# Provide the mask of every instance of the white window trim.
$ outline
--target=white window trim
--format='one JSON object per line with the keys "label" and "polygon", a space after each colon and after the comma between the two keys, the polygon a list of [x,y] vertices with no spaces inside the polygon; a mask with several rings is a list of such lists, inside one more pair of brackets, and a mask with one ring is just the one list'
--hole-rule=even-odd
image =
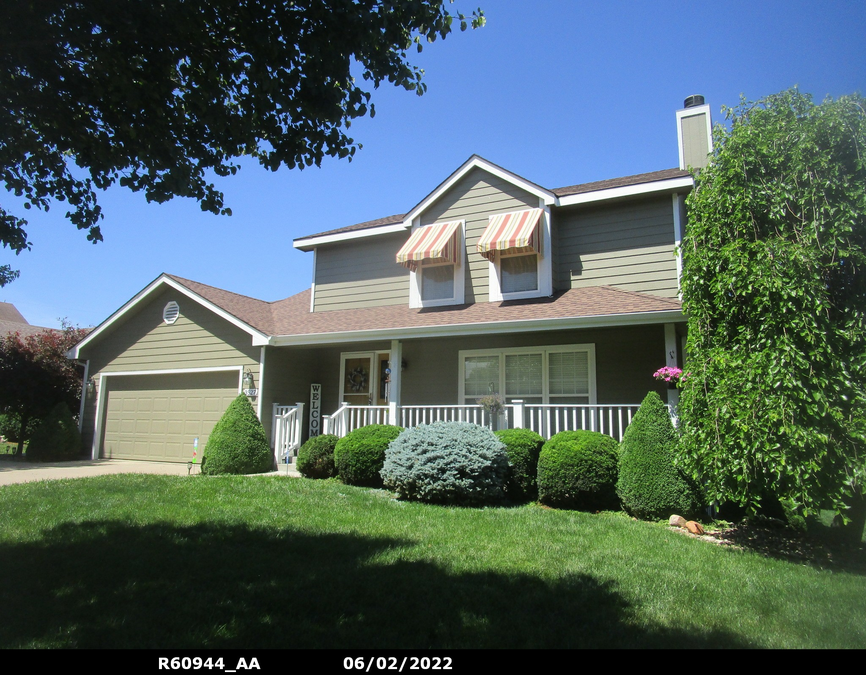
{"label": "white window trim", "polygon": [[588,355],[588,405],[595,405],[597,401],[595,343],[582,343],[584,344],[554,345],[490,349],[466,350],[460,350],[458,358],[459,363],[458,386],[458,404],[465,404],[465,357],[488,356],[499,356],[499,389],[498,394],[505,397],[505,356],[510,355],[533,353],[542,353],[542,403],[548,405],[551,401],[549,391],[549,355],[553,353],[585,351]]}
{"label": "white window trim", "polygon": [[[456,245],[458,250],[457,261],[454,265],[454,296],[450,298],[423,301],[421,293],[421,270],[424,266],[423,262],[419,263],[417,270],[410,271],[410,308],[423,308],[441,306],[460,305],[465,303],[465,278],[466,250],[464,234],[465,226],[465,221],[460,219],[460,224],[456,231],[457,239]],[[420,219],[416,219],[412,232],[420,226]],[[448,265],[452,263],[433,263],[429,266],[437,266]]]}
{"label": "white window trim", "polygon": [[546,205],[540,199],[539,206],[543,211],[537,225],[540,229],[541,251],[538,255],[538,285],[537,290],[508,293],[502,293],[501,276],[501,252],[497,250],[493,261],[488,262],[489,282],[489,302],[497,302],[533,298],[548,297],[553,294],[552,281],[552,259],[550,207]]}

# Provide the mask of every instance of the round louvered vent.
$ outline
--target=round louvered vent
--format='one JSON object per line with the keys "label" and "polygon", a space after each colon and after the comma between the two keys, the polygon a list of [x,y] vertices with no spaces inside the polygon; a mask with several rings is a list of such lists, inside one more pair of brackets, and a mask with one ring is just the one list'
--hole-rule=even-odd
{"label": "round louvered vent", "polygon": [[179,315],[179,307],[176,301],[172,301],[167,303],[164,309],[163,313],[163,317],[166,324],[173,324],[177,319]]}

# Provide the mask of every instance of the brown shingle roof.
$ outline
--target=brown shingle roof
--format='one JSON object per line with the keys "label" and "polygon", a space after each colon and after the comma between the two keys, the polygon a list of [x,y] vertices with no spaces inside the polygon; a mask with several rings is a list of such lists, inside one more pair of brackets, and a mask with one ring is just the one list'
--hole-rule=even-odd
{"label": "brown shingle roof", "polygon": [[382,226],[400,223],[402,222],[406,214],[396,214],[394,215],[365,222],[341,228],[334,229],[318,233],[297,238],[293,241],[300,241],[317,237],[353,231],[376,228]]}
{"label": "brown shingle roof", "polygon": [[675,178],[690,176],[688,171],[677,169],[669,169],[658,171],[598,181],[553,189],[553,193],[560,197],[591,192],[601,190],[653,182]]}
{"label": "brown shingle roof", "polygon": [[[561,197],[620,187],[643,184],[675,178],[690,176],[689,171],[677,169],[668,169],[658,171],[639,174],[557,188],[551,190],[556,196]],[[330,230],[297,238],[293,241],[299,242],[317,237],[373,228],[394,224],[402,222],[407,214],[398,214],[349,226]]]}
{"label": "brown shingle roof", "polygon": [[4,321],[9,322],[29,325],[26,319],[21,314],[13,304],[4,302],[0,302],[0,321]]}
{"label": "brown shingle roof", "polygon": [[261,332],[271,336],[307,336],[358,331],[395,330],[541,320],[615,316],[642,313],[681,311],[681,304],[675,300],[603,286],[573,289],[557,293],[551,298],[485,303],[445,307],[414,309],[401,305],[329,311],[310,313],[310,289],[283,300],[269,303],[219,289],[171,275],[166,275]]}

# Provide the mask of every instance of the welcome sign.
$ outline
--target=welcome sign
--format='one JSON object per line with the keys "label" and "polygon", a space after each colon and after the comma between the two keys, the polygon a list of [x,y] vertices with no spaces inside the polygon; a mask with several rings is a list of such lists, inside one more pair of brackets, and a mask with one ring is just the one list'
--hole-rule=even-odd
{"label": "welcome sign", "polygon": [[311,387],[309,415],[309,437],[319,436],[321,432],[321,384],[312,384]]}

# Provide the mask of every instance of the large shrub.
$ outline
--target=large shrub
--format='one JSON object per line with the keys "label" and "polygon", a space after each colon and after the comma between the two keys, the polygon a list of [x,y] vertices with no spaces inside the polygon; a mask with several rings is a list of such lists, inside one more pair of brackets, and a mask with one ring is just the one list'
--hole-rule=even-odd
{"label": "large shrub", "polygon": [[474,505],[493,503],[502,499],[508,474],[508,459],[504,446],[488,428],[465,422],[437,422],[405,430],[389,447],[381,473],[385,487],[395,492],[399,498],[436,503]]}
{"label": "large shrub", "polygon": [[201,472],[209,475],[228,474],[250,474],[267,472],[273,468],[273,455],[261,424],[246,395],[240,394],[230,405],[212,430],[205,449]]}
{"label": "large shrub", "polygon": [[699,172],[687,201],[689,220],[683,243],[682,299],[688,322],[688,370],[679,407],[682,436],[679,454],[713,500],[739,502],[750,511],[760,509],[762,499],[772,496],[799,509],[804,517],[829,507],[851,519],[850,542],[860,543],[866,522],[866,468],[863,431],[857,420],[866,408],[866,209],[866,99],[858,95],[827,99],[818,105],[795,89],[725,110],[729,124],[716,126],[711,163]]}
{"label": "large shrub", "polygon": [[334,454],[335,445],[338,441],[337,435],[325,434],[310,438],[299,450],[297,460],[297,470],[304,476],[308,478],[321,479],[333,477],[336,473]]}
{"label": "large shrub", "polygon": [[75,460],[80,458],[82,450],[82,440],[76,423],[66,403],[62,402],[57,404],[39,424],[31,436],[26,455],[27,461],[54,461]]}
{"label": "large shrub", "polygon": [[616,508],[617,500],[615,489],[617,478],[618,444],[612,437],[597,432],[587,431],[565,431],[557,434],[544,444],[539,457],[538,470],[538,482],[539,500],[545,504],[556,507],[589,510]]}
{"label": "large shrub", "polygon": [[506,488],[509,498],[517,501],[537,499],[537,468],[540,451],[544,443],[543,437],[530,429],[505,429],[494,433],[505,446],[510,466],[510,473]]}
{"label": "large shrub", "polygon": [[666,408],[657,392],[650,392],[645,398],[631,423],[626,430],[619,452],[619,475],[616,490],[625,510],[638,518],[651,519],[667,518],[674,513],[685,516],[695,516],[702,505],[697,488],[674,463],[678,437]]}
{"label": "large shrub", "polygon": [[340,479],[348,484],[375,487],[382,486],[382,481],[379,474],[385,460],[385,453],[388,445],[403,432],[403,427],[388,425],[368,425],[351,432],[337,442],[334,451],[335,466]]}

